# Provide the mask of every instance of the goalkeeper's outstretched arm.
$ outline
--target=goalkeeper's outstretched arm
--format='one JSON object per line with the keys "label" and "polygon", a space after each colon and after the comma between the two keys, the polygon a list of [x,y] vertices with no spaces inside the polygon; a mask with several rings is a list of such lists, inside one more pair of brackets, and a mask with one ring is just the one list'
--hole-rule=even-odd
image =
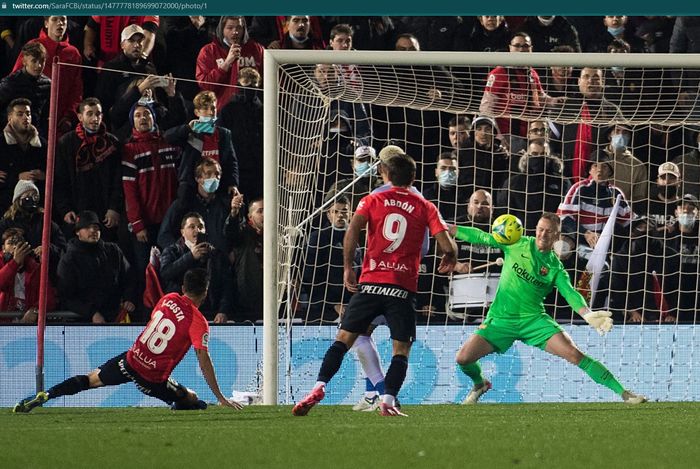
{"label": "goalkeeper's outstretched arm", "polygon": [[486,245],[501,249],[503,246],[496,241],[490,234],[478,228],[450,225],[449,228],[449,233],[457,239],[468,242],[472,244]]}

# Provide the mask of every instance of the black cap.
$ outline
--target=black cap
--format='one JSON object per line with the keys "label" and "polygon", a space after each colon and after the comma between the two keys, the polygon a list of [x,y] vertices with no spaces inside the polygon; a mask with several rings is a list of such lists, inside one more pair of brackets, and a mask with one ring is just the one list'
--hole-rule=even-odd
{"label": "black cap", "polygon": [[101,224],[99,219],[96,213],[92,211],[87,210],[79,213],[77,219],[75,226],[75,231],[88,227],[94,224],[101,228]]}
{"label": "black cap", "polygon": [[691,194],[686,194],[678,201],[678,205],[681,206],[685,204],[689,204],[692,205],[697,208],[700,208],[700,202],[697,197]]}

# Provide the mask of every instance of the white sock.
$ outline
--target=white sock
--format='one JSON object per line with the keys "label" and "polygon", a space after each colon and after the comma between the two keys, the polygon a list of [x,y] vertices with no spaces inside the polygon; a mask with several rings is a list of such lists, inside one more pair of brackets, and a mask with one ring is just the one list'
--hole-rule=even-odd
{"label": "white sock", "polygon": [[314,390],[318,388],[319,387],[325,387],[326,383],[322,381],[317,381],[313,388]]}
{"label": "white sock", "polygon": [[352,348],[356,353],[361,364],[364,373],[374,385],[384,380],[384,375],[382,371],[378,352],[374,341],[371,336],[360,335],[357,338]]}
{"label": "white sock", "polygon": [[391,407],[395,407],[395,396],[390,395],[388,394],[384,394],[382,397],[382,399],[383,403],[384,403]]}

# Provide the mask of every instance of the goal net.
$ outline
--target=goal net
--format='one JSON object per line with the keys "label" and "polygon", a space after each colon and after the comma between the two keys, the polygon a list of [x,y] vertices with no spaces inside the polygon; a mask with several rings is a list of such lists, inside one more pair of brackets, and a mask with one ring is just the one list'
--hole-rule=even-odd
{"label": "goal net", "polygon": [[[691,372],[696,358],[695,325],[698,303],[698,205],[700,170],[698,151],[700,72],[694,55],[349,52],[267,51],[265,72],[266,212],[265,311],[264,395],[267,403],[296,401],[313,385],[321,361],[336,332],[339,314],[350,299],[342,284],[343,221],[363,196],[381,184],[377,154],[387,145],[398,145],[417,161],[416,187],[437,205],[447,222],[488,228],[499,213],[517,214],[531,236],[542,211],[560,213],[564,237],[555,246],[575,286],[595,307],[613,310],[616,328],[603,339],[587,327],[556,292],[545,299],[547,309],[584,351],[605,363],[624,385],[661,400],[700,400],[698,378]],[[422,261],[417,298],[419,327],[401,400],[406,403],[460,402],[472,384],[455,369],[454,356],[464,340],[482,323],[500,276],[499,251],[458,242],[460,269],[449,276],[438,275],[434,241]],[[580,370],[535,348],[517,344],[506,353],[483,359],[485,373],[494,379],[494,389],[484,400],[498,402],[613,401],[613,393],[591,382]],[[351,352],[329,387],[328,403],[351,403],[361,396],[364,382],[360,365]],[[384,367],[389,365],[392,344],[384,326],[374,332]]]}

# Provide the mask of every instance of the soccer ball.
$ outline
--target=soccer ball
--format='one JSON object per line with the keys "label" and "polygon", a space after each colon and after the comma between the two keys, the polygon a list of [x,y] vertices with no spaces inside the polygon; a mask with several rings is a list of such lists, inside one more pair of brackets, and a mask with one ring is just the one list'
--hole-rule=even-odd
{"label": "soccer ball", "polygon": [[520,240],[524,230],[521,222],[515,215],[505,214],[496,218],[492,226],[492,235],[499,244],[510,245],[515,243]]}

